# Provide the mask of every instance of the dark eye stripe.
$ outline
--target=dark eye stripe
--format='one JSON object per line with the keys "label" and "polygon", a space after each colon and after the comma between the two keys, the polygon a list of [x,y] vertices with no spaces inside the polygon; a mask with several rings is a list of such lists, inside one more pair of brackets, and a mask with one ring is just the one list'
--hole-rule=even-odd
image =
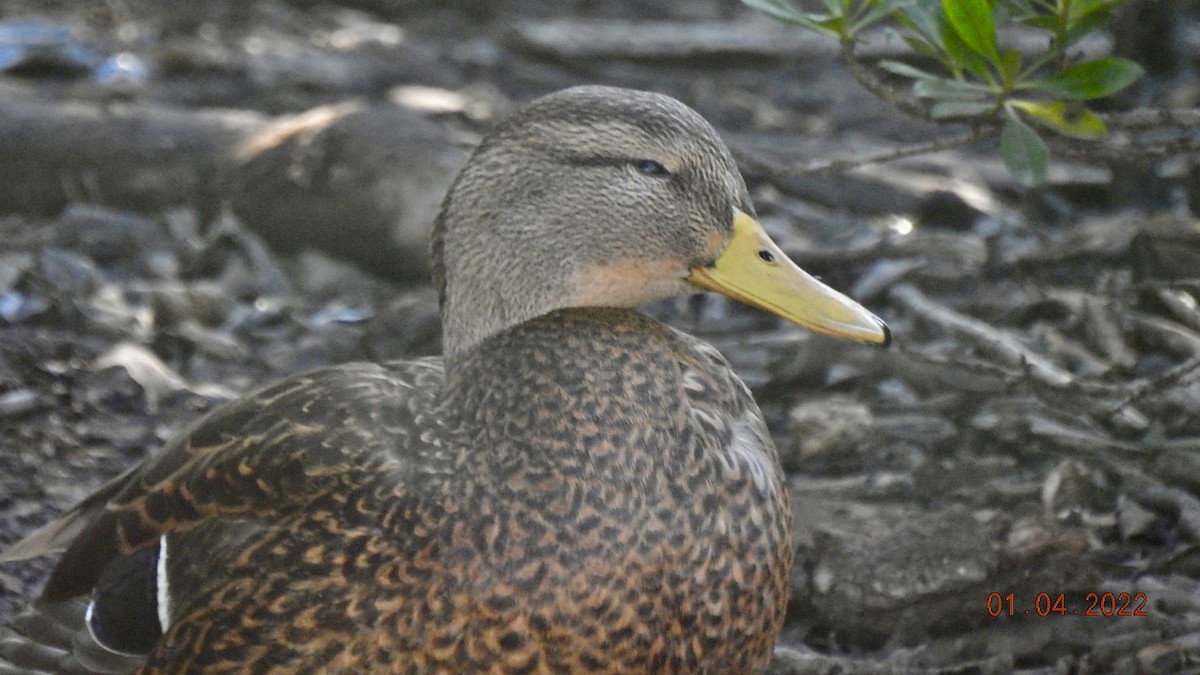
{"label": "dark eye stripe", "polygon": [[669,176],[673,174],[659,161],[648,159],[632,159],[628,157],[582,156],[572,156],[568,155],[560,157],[559,161],[572,166],[583,167],[624,166],[632,166],[640,173],[653,176]]}
{"label": "dark eye stripe", "polygon": [[668,170],[660,163],[656,161],[647,159],[637,160],[635,164],[638,170],[643,174],[659,176],[669,174]]}

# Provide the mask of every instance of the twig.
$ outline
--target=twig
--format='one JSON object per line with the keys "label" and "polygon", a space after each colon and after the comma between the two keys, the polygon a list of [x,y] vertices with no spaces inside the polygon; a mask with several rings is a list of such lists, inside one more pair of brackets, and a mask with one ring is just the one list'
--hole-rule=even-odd
{"label": "twig", "polygon": [[1179,109],[1163,108],[1141,108],[1125,112],[1104,114],[1098,115],[1110,129],[1138,130],[1157,129],[1173,126],[1188,129],[1194,129],[1200,126],[1200,108]]}
{"label": "twig", "polygon": [[1074,371],[1092,375],[1102,374],[1112,369],[1113,364],[1094,354],[1085,346],[1070,339],[1060,331],[1047,326],[1041,326],[1034,329],[1033,335],[1040,343],[1044,345],[1046,350],[1063,362],[1074,364]]}
{"label": "twig", "polygon": [[1077,449],[1082,449],[1090,453],[1116,451],[1144,454],[1144,448],[1140,445],[1108,436],[1102,436],[1088,429],[1066,424],[1049,416],[1033,413],[1027,417],[1030,435],[1049,439],[1061,445],[1065,445]]}
{"label": "twig", "polygon": [[1200,153],[1200,138],[1184,137],[1160,142],[1140,141],[1136,143],[1127,141],[1117,142],[1107,140],[1098,142],[1092,141],[1084,141],[1057,136],[1046,136],[1051,143],[1055,154],[1072,159],[1097,160],[1162,159],[1181,155]]}
{"label": "twig", "polygon": [[1130,348],[1123,336],[1115,311],[1112,306],[1093,296],[1086,296],[1082,303],[1085,331],[1093,343],[1102,351],[1109,361],[1121,367],[1131,368],[1136,364],[1138,357],[1134,350]]}
{"label": "twig", "polygon": [[782,162],[765,157],[746,146],[733,145],[732,149],[739,162],[776,176],[793,176],[841,172],[868,165],[888,162],[907,157],[939,152],[959,148],[995,135],[993,130],[982,128],[967,133],[899,147],[861,156],[817,160],[806,162]]}
{"label": "twig", "polygon": [[1190,360],[1200,359],[1200,334],[1178,323],[1140,312],[1135,312],[1132,317],[1145,336],[1173,351],[1183,354]]}
{"label": "twig", "polygon": [[959,313],[934,301],[909,284],[903,284],[892,289],[888,298],[908,309],[921,318],[938,324],[947,330],[961,334],[971,339],[978,347],[995,356],[1007,365],[1026,369],[1037,381],[1055,388],[1064,388],[1076,381],[1073,375],[1023,345],[1015,338],[981,321]]}
{"label": "twig", "polygon": [[1200,541],[1200,500],[1183,489],[1161,485],[1156,482],[1150,485],[1136,485],[1129,495],[1141,503],[1160,508],[1165,508],[1175,511],[1179,526],[1194,541]]}
{"label": "twig", "polygon": [[1131,392],[1112,406],[1114,413],[1147,397],[1163,391],[1175,385],[1200,369],[1200,357],[1195,357],[1169,370],[1160,376],[1131,385]]}
{"label": "twig", "polygon": [[899,147],[858,157],[816,161],[794,167],[797,173],[819,173],[838,172],[856,168],[861,166],[888,162],[912,156],[934,153],[963,147],[978,141],[993,137],[997,134],[993,128],[979,127],[967,133]]}
{"label": "twig", "polygon": [[901,111],[916,118],[928,121],[938,121],[933,119],[928,108],[915,96],[900,91],[894,87],[890,86],[869,67],[858,58],[854,51],[854,43],[851,39],[841,43],[841,56],[851,73],[864,89]]}
{"label": "twig", "polygon": [[[1134,158],[1156,159],[1200,152],[1200,138],[1177,133],[1175,138],[1165,141],[1143,141],[1136,143],[1107,141],[1098,143],[1056,136],[1052,136],[1056,152],[1068,158],[1112,160]],[[930,107],[915,96],[890,85],[871,67],[857,57],[854,40],[842,42],[840,53],[851,74],[865,90],[904,113],[918,119],[936,123],[968,121],[961,119],[947,120],[937,119],[932,116]],[[1109,129],[1133,132],[1144,131],[1159,131],[1174,127],[1181,133],[1200,127],[1200,109],[1144,108],[1126,112],[1100,115]],[[1000,127],[995,119],[984,116],[969,120],[976,126],[970,134],[932,142],[924,150],[920,145],[899,149],[893,153],[882,153],[876,157],[814,164],[800,172],[842,170],[870,163],[884,162],[903,157],[957,147],[982,139],[995,137]]]}
{"label": "twig", "polygon": [[1194,331],[1200,331],[1200,312],[1197,308],[1195,300],[1191,294],[1174,288],[1164,287],[1153,290],[1155,296],[1172,314],[1179,321]]}

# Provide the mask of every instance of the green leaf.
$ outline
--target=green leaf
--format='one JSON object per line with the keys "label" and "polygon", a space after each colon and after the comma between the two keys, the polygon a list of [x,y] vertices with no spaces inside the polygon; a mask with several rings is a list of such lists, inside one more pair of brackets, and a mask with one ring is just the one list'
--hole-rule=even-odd
{"label": "green leaf", "polygon": [[1074,26],[1079,22],[1097,13],[1107,12],[1120,0],[1074,0],[1070,7],[1070,11],[1068,19],[1068,26]]}
{"label": "green leaf", "polygon": [[970,100],[977,101],[992,98],[996,93],[985,85],[946,78],[938,77],[936,78],[923,78],[916,81],[913,86],[913,94],[918,97],[948,100]]}
{"label": "green leaf", "polygon": [[850,26],[849,33],[854,34],[867,27],[895,14],[907,5],[913,4],[914,0],[875,0],[867,4],[867,10],[854,18]]}
{"label": "green leaf", "polygon": [[926,42],[940,50],[944,50],[938,19],[939,11],[937,1],[922,0],[899,10],[896,14],[896,19],[904,26],[910,29]]}
{"label": "green leaf", "polygon": [[1020,23],[1033,27],[1042,29],[1051,33],[1060,33],[1063,29],[1063,22],[1055,15],[1034,15],[1026,17]]}
{"label": "green leaf", "polygon": [[942,5],[945,16],[950,25],[967,46],[977,54],[992,61],[997,61],[997,45],[992,3],[987,0],[943,0]]}
{"label": "green leaf", "polygon": [[991,78],[987,60],[975,52],[953,28],[948,21],[942,21],[942,41],[949,59],[946,64],[957,77],[965,69],[979,78],[990,82]]}
{"label": "green leaf", "polygon": [[1026,113],[1034,121],[1062,135],[1087,140],[1101,139],[1107,132],[1106,126],[1102,120],[1089,110],[1078,105],[1070,106],[1062,101],[1050,102],[1043,102],[1015,99],[1008,101],[1010,105]]}
{"label": "green leaf", "polygon": [[808,15],[799,11],[784,0],[742,0],[743,4],[769,15],[774,18],[785,21],[796,21],[807,20]]}
{"label": "green leaf", "polygon": [[922,70],[905,63],[892,60],[883,60],[878,65],[885,70],[894,74],[915,79],[936,79],[942,77],[936,74]]}
{"label": "green leaf", "polygon": [[1016,81],[1020,74],[1022,61],[1022,55],[1016,50],[1005,50],[1000,56],[999,64],[1002,77],[1006,85],[1010,86]]}
{"label": "green leaf", "polygon": [[834,37],[840,37],[841,19],[843,17],[801,12],[785,0],[740,0],[745,4],[783,22],[791,23],[819,33]]}
{"label": "green leaf", "polygon": [[918,36],[914,35],[903,35],[902,38],[907,45],[916,53],[935,59],[940,60],[941,52],[937,47]]}
{"label": "green leaf", "polygon": [[998,0],[997,5],[1003,9],[1014,20],[1019,22],[1037,15],[1037,11],[1029,0]]}
{"label": "green leaf", "polygon": [[1108,57],[1078,64],[1045,79],[1023,84],[1019,88],[1032,88],[1069,100],[1086,100],[1107,96],[1125,88],[1141,77],[1144,71],[1138,64],[1130,60],[1118,57]]}
{"label": "green leaf", "polygon": [[1093,12],[1072,22],[1063,32],[1060,40],[1062,49],[1072,46],[1087,35],[1098,29],[1112,19],[1112,13],[1106,9],[1102,11]]}
{"label": "green leaf", "polygon": [[1049,154],[1047,146],[1033,129],[1018,118],[1010,109],[1000,134],[1000,151],[1001,157],[1009,171],[1017,181],[1026,186],[1038,185],[1046,179]]}
{"label": "green leaf", "polygon": [[996,107],[996,103],[992,101],[949,100],[935,103],[930,109],[930,116],[935,119],[960,118],[974,117],[992,112]]}

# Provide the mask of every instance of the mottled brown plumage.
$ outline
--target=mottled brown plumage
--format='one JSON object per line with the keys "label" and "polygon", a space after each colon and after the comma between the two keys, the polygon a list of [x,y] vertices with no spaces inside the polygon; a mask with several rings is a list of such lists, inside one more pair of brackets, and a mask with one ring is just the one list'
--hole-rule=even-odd
{"label": "mottled brown plumage", "polygon": [[[95,588],[96,607],[107,606],[102,588],[166,536],[165,572],[170,588],[165,635],[150,634],[150,654],[118,657],[114,668],[149,673],[579,672],[748,673],[764,669],[783,619],[792,553],[788,504],[775,451],[751,394],[714,349],[629,308],[686,289],[698,269],[718,281],[749,206],[744,185],[723,145],[699,116],[672,98],[593,86],[542,98],[484,140],[452,189],[436,225],[434,266],[443,301],[447,360],[343,365],[285,380],[219,409],[51,527],[10,551],[9,558],[67,547],[44,592],[40,613],[23,619],[24,638],[0,647],[0,656],[16,663],[71,661],[42,616]],[[887,332],[863,311],[837,326],[860,324],[858,338],[884,341]],[[739,286],[736,297],[758,298]]]}

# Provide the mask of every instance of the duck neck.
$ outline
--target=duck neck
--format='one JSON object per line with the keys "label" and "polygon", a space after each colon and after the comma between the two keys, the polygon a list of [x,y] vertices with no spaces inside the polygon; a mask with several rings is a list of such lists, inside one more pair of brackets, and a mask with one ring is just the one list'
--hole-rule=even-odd
{"label": "duck neck", "polygon": [[[481,260],[461,270],[446,289],[442,307],[443,355],[448,367],[460,360],[462,356],[488,338],[504,330],[560,308],[552,299],[567,296],[565,289],[553,287],[559,275],[550,275],[540,270],[513,269],[520,257],[497,255],[486,261]],[[504,284],[498,280],[520,278],[521,284]],[[501,264],[506,265],[507,269],[491,269]]]}
{"label": "duck neck", "polygon": [[[471,443],[506,462],[504,453],[514,437],[526,439],[528,447],[517,451],[533,463],[549,462],[566,470],[576,456],[581,463],[576,469],[599,471],[610,464],[627,468],[635,463],[623,453],[647,443],[652,447],[671,448],[666,439],[679,433],[682,390],[676,358],[679,342],[671,330],[632,309],[591,307],[558,310],[520,324],[486,339],[448,364],[442,402],[449,425],[470,439]],[[656,455],[638,461],[649,470],[670,458]],[[576,430],[584,436],[578,443],[570,439]]]}

